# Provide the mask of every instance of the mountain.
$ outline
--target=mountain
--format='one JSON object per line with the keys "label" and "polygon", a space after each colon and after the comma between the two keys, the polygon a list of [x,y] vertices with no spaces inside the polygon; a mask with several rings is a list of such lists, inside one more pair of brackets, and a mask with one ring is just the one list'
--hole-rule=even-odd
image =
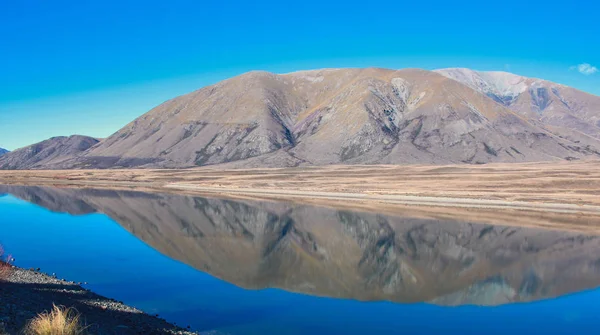
{"label": "mountain", "polygon": [[298,72],[281,75],[265,72],[250,72],[165,102],[135,120],[108,138],[95,145],[96,140],[89,138],[55,138],[15,152],[0,160],[0,169],[55,168],[182,168],[220,164],[230,167],[279,167],[336,164],[430,164],[551,161],[600,158],[600,98],[565,86],[500,72],[480,72],[464,69],[429,71],[414,69],[395,70],[368,68],[364,69],[330,69]]}
{"label": "mountain", "polygon": [[1,156],[0,159],[0,169],[42,169],[68,167],[64,164],[66,160],[74,159],[99,142],[99,140],[89,137],[77,135],[67,137],[55,137],[14,151]]}
{"label": "mountain", "polygon": [[[527,113],[498,102],[523,90],[518,82],[498,83],[487,92],[469,83],[465,84],[436,72],[415,69],[395,70],[370,68],[366,69],[333,69],[299,72],[281,75],[264,72],[251,72],[173,99],[157,107],[129,124],[72,162],[73,167],[188,167],[228,163],[232,167],[317,165],[332,164],[483,163],[578,159],[600,156],[600,139],[585,135],[595,133],[591,127],[585,134],[567,129],[562,133],[549,127]],[[594,112],[597,98],[583,93],[568,95],[566,89],[557,88],[558,94],[564,94],[565,104],[576,105],[571,100],[581,97],[579,119],[593,122],[599,113]],[[534,102],[546,111],[552,109],[540,97],[546,93],[540,93]],[[492,88],[497,89],[497,96],[490,95]],[[571,123],[565,121],[562,127],[570,127]]]}
{"label": "mountain", "polygon": [[542,123],[548,126],[574,130],[600,140],[600,97],[596,96],[562,85],[539,79],[528,78],[504,72],[480,72],[468,69],[455,68],[435,71],[460,82],[490,97],[501,104],[523,116]]}
{"label": "mountain", "polygon": [[0,148],[0,156],[4,155],[5,154],[11,152],[5,149],[1,148]]}
{"label": "mountain", "polygon": [[283,203],[226,200],[187,196],[150,194],[127,191],[64,189],[38,187],[0,186],[0,193],[9,193],[52,210],[80,214],[99,212],[106,214],[139,239],[165,255],[238,286],[250,289],[277,288],[314,295],[371,301],[382,300],[401,302],[429,302],[442,305],[495,305],[551,298],[600,286],[600,237],[581,233],[514,226],[491,225],[456,217],[439,218],[408,213],[396,216]]}

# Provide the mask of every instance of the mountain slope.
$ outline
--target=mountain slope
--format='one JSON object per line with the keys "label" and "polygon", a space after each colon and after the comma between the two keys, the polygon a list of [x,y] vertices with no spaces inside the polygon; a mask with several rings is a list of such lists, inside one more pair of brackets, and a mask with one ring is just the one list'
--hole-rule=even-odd
{"label": "mountain slope", "polygon": [[11,152],[5,149],[1,148],[0,148],[0,156],[4,155],[5,154]]}
{"label": "mountain slope", "polygon": [[567,136],[531,121],[529,117],[499,104],[487,94],[435,72],[412,69],[398,70],[370,69],[334,69],[300,72],[280,75],[264,72],[251,72],[173,99],[151,110],[70,163],[75,167],[189,167],[228,163],[233,166],[287,166],[332,164],[479,163],[577,159],[600,156],[600,141],[582,134]]}
{"label": "mountain slope", "polygon": [[443,69],[436,72],[458,81],[480,92],[489,96],[499,103],[520,114],[549,126],[558,127],[577,131],[600,140],[600,97],[585,93],[576,89],[544,80],[524,77],[504,72],[481,72],[468,69]]}
{"label": "mountain slope", "polygon": [[37,169],[58,168],[65,167],[65,161],[76,158],[91,147],[99,142],[97,139],[78,135],[74,135],[69,137],[55,137],[14,151],[6,154],[0,157],[0,169]]}

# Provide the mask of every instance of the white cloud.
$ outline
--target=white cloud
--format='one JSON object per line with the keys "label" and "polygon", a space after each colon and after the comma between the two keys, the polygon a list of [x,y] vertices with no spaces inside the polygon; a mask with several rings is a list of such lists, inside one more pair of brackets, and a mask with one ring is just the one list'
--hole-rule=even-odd
{"label": "white cloud", "polygon": [[599,71],[597,67],[590,65],[592,64],[586,63],[582,63],[584,64],[578,64],[580,65],[570,67],[571,70],[575,70],[585,75],[591,75],[596,73]]}

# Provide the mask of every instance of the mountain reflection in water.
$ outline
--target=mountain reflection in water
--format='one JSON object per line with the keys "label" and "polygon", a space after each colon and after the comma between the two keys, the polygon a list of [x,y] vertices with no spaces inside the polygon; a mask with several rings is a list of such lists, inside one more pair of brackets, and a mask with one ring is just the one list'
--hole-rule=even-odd
{"label": "mountain reflection in water", "polygon": [[600,238],[579,233],[496,225],[418,217],[401,217],[285,203],[231,200],[175,195],[149,194],[141,192],[11,186],[0,186],[0,193],[8,193],[53,211],[79,215],[98,212],[106,214],[135,236],[163,254],[243,288],[256,289],[273,287],[306,294],[368,301],[385,300],[396,302],[429,302],[442,305],[496,305],[545,299],[600,286]]}

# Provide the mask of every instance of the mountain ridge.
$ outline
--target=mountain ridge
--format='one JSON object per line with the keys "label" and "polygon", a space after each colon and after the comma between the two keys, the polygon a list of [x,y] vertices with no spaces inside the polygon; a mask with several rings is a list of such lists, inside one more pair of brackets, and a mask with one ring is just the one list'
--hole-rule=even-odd
{"label": "mountain ridge", "polygon": [[[166,101],[128,124],[114,134],[76,155],[46,164],[44,168],[182,168],[224,164],[230,167],[280,167],[337,164],[441,164],[458,163],[481,164],[493,162],[520,162],[600,158],[600,129],[591,123],[600,121],[600,98],[557,84],[536,84],[539,80],[501,72],[484,73],[466,69],[448,69],[432,71],[417,69],[352,68],[299,71],[280,75],[263,71],[252,71]],[[555,106],[559,103],[572,106],[569,111]],[[579,105],[573,102],[578,96],[585,100]],[[537,113],[534,108],[540,108],[544,113]]]}
{"label": "mountain ridge", "polygon": [[[285,166],[335,164],[470,163],[485,163],[493,161],[527,161],[580,158],[585,146],[572,151],[573,143],[539,144],[539,149],[532,150],[519,144],[524,140],[529,145],[541,142],[561,142],[546,130],[530,125],[524,116],[490,102],[478,92],[434,72],[416,69],[395,70],[369,68],[365,69],[332,69],[304,71],[281,75],[260,71],[250,72],[171,100],[157,107],[116,133],[86,155],[95,159],[143,159],[151,167],[187,167],[228,163],[235,166]],[[480,129],[477,142],[468,139]],[[467,148],[451,148],[462,141]],[[502,132],[521,138],[508,139]],[[432,141],[427,140],[432,136],[438,137]],[[497,143],[486,143],[486,138]]]}

